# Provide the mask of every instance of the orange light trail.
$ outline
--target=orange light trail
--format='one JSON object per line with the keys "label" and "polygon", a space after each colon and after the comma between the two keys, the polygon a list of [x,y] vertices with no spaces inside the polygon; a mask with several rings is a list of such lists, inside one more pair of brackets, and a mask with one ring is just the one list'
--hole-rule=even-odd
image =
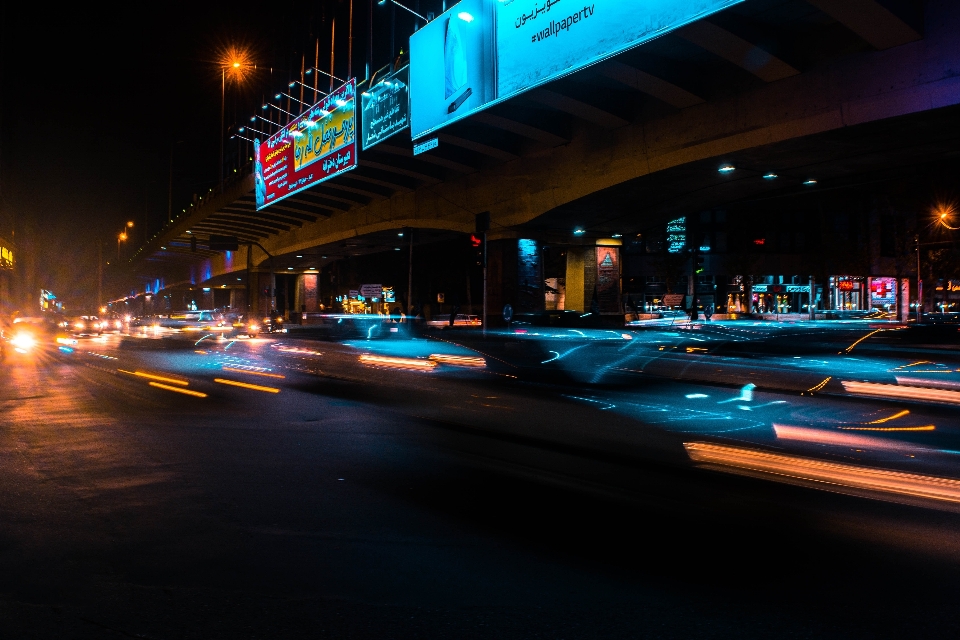
{"label": "orange light trail", "polygon": [[884,329],[877,329],[865,335],[856,341],[844,350],[847,353],[849,353],[860,343],[883,330]]}
{"label": "orange light trail", "polygon": [[381,356],[365,354],[359,356],[359,361],[364,364],[389,368],[408,370],[431,371],[436,367],[437,362],[422,359]]}
{"label": "orange light trail", "polygon": [[186,386],[190,383],[185,380],[162,376],[140,371],[133,371],[133,372],[121,369],[118,369],[119,372],[131,375],[161,382],[169,384],[173,384]]}
{"label": "orange light trail", "polygon": [[700,442],[683,443],[691,461],[718,467],[726,471],[759,474],[770,479],[789,483],[800,482],[821,485],[826,489],[844,488],[873,491],[893,496],[910,496],[951,503],[960,503],[960,480],[873,468],[763,451],[740,447]]}
{"label": "orange light trail", "polygon": [[222,370],[246,374],[279,379],[285,379],[284,375],[272,373],[256,371],[226,366],[222,366]]}
{"label": "orange light trail", "polygon": [[484,358],[472,356],[463,356],[443,354],[430,354],[429,359],[438,363],[459,366],[482,368],[486,367],[486,362]]}
{"label": "orange light trail", "polygon": [[903,432],[926,431],[931,431],[935,430],[935,425],[923,425],[925,426],[905,427],[869,427],[847,426],[840,426],[839,429],[844,430],[869,431],[880,432]]}
{"label": "orange light trail", "polygon": [[227,385],[239,387],[247,389],[271,393],[279,393],[280,389],[273,387],[269,387],[220,378],[215,378],[214,382]]}
{"label": "orange light trail", "polygon": [[823,380],[823,381],[807,390],[808,393],[817,392],[823,389],[828,382],[832,379],[832,376],[829,376]]}
{"label": "orange light trail", "polygon": [[913,400],[923,400],[956,404],[960,404],[960,391],[953,391],[922,387],[904,386],[888,384],[847,381],[842,381],[843,388],[851,394],[879,397],[886,397]]}
{"label": "orange light trail", "polygon": [[895,419],[909,415],[910,411],[908,410],[903,410],[888,417],[879,419],[872,421],[864,423],[868,425],[885,423]]}
{"label": "orange light trail", "polygon": [[204,398],[208,397],[206,393],[205,393],[168,385],[153,381],[149,381],[150,386],[195,397]]}
{"label": "orange light trail", "polygon": [[916,446],[898,441],[849,433],[839,433],[832,431],[813,428],[774,424],[773,428],[778,439],[865,449],[894,450],[916,450]]}

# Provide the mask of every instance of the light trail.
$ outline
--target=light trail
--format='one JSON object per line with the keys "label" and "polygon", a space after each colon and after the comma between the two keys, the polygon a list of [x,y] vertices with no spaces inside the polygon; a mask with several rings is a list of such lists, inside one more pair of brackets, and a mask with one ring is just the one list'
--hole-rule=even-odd
{"label": "light trail", "polygon": [[842,385],[847,392],[857,395],[862,395],[876,397],[885,397],[917,401],[921,400],[954,404],[960,404],[960,391],[954,391],[923,387],[904,386],[880,383],[873,383],[849,381],[842,381]]}
{"label": "light trail", "polygon": [[149,384],[150,386],[199,398],[205,398],[209,396],[205,393],[168,385],[150,380]]}
{"label": "light trail", "polygon": [[229,380],[231,379],[215,378],[214,382],[226,385],[264,392],[273,393],[279,393],[280,389],[279,388],[256,385],[239,381]]}
{"label": "light trail", "polygon": [[[848,447],[860,449],[868,449],[898,451],[934,451],[926,447],[921,447],[908,443],[865,435],[859,435],[851,433],[839,433],[835,431],[813,428],[774,424],[774,432],[779,440],[796,441],[827,445]],[[929,425],[930,429],[923,430],[934,430],[933,425]]]}
{"label": "light trail", "polygon": [[456,366],[460,366],[478,368],[486,368],[486,362],[484,358],[473,356],[464,356],[444,354],[430,354],[429,359],[438,363]]}
{"label": "light trail", "polygon": [[363,364],[386,368],[406,370],[431,371],[436,367],[437,363],[433,361],[415,358],[407,358],[364,354],[359,357],[359,361]]}
{"label": "light trail", "polygon": [[819,488],[834,490],[845,488],[875,492],[888,497],[905,496],[955,504],[960,503],[960,480],[820,460],[794,455],[774,453],[742,447],[715,444],[703,442],[687,442],[683,444],[691,461],[737,473],[747,472],[780,482],[807,484],[811,483]]}
{"label": "light trail", "polygon": [[285,375],[272,373],[227,366],[223,366],[221,370],[259,376],[280,379],[285,379]]}
{"label": "light trail", "polygon": [[141,371],[131,371],[120,369],[118,369],[119,372],[151,380],[155,380],[163,383],[187,386],[189,382],[185,380],[164,376],[154,374]]}
{"label": "light trail", "polygon": [[888,417],[875,420],[864,423],[868,425],[877,424],[882,424],[898,418],[903,417],[910,414],[910,410],[903,410]]}

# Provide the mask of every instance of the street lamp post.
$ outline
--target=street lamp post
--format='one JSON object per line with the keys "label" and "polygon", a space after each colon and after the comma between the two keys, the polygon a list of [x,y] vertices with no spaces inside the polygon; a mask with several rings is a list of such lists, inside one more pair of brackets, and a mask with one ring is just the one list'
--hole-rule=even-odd
{"label": "street lamp post", "polygon": [[134,224],[132,221],[128,221],[125,228],[119,233],[118,238],[118,256],[117,260],[119,265],[121,258],[121,242],[126,241],[128,238],[127,229],[133,228]]}

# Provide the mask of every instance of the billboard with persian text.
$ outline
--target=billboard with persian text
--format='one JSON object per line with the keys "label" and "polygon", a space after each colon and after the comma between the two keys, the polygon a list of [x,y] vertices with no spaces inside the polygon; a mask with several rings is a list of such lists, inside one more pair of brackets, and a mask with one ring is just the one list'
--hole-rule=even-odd
{"label": "billboard with persian text", "polygon": [[617,54],[742,1],[737,0],[540,0],[463,0],[410,36],[411,135],[415,139],[488,106]]}
{"label": "billboard with persian text", "polygon": [[401,131],[409,126],[408,105],[409,96],[408,85],[408,66],[385,76],[369,89],[361,93],[361,134],[362,148],[365,150]]}
{"label": "billboard with persian text", "polygon": [[254,140],[256,206],[258,210],[357,166],[356,121],[356,80],[352,79],[262,142],[258,139]]}

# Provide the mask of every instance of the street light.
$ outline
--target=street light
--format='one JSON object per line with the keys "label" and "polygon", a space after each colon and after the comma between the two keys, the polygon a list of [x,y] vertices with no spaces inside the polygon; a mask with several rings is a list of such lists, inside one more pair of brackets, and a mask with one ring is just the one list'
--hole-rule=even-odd
{"label": "street light", "polygon": [[226,79],[228,70],[233,80],[238,83],[242,82],[248,70],[255,67],[249,63],[249,51],[236,47],[229,47],[221,53],[220,59],[221,77],[221,113],[220,136],[220,166],[219,171],[221,192],[223,188],[224,177],[223,175],[224,169],[225,92]]}
{"label": "street light", "polygon": [[[404,9],[426,23],[430,21],[427,18],[423,16],[406,6],[395,0],[378,0],[378,5],[385,5],[388,1]],[[472,21],[472,15],[471,18]]]}
{"label": "street light", "polygon": [[943,227],[950,230],[960,230],[960,226],[951,226],[949,223],[950,219],[955,213],[953,206],[939,205],[937,209],[938,216],[936,220]]}
{"label": "street light", "polygon": [[133,229],[133,222],[128,222],[127,225],[120,233],[117,237],[117,265],[121,264],[120,263],[120,242],[126,242],[127,238],[127,229]]}

